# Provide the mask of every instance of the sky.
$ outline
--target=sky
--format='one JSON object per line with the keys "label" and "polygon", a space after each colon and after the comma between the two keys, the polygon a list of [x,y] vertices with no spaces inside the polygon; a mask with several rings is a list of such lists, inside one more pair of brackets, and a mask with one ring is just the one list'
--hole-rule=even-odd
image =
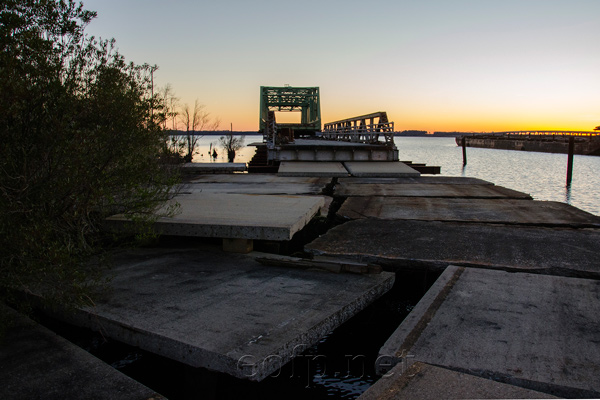
{"label": "sky", "polygon": [[[290,1],[252,0],[83,0],[85,8],[99,13],[86,29],[88,34],[107,39],[114,38],[120,53],[129,61],[158,65],[154,80],[157,87],[171,85],[181,105],[192,104],[197,99],[211,115],[221,120],[220,129],[239,131],[258,131],[260,86],[320,87],[322,123],[384,110],[397,130],[455,131],[560,130],[590,131],[600,124],[600,0],[317,0]],[[292,113],[285,122],[300,121],[299,113]]]}

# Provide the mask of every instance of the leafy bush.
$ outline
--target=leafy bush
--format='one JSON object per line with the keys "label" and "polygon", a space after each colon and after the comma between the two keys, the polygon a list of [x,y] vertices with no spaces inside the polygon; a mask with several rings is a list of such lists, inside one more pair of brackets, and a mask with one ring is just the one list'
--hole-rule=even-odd
{"label": "leafy bush", "polygon": [[177,177],[176,170],[167,163],[165,132],[161,128],[164,118],[159,101],[151,95],[150,75],[154,66],[128,64],[114,48],[114,41],[99,40],[84,34],[85,26],[97,15],[71,0],[4,0],[0,6],[0,285],[3,297],[15,291],[42,295],[48,301],[80,305],[89,301],[89,289],[99,282],[99,269],[83,267],[102,247],[101,222],[108,216],[117,212],[148,216],[169,197]]}

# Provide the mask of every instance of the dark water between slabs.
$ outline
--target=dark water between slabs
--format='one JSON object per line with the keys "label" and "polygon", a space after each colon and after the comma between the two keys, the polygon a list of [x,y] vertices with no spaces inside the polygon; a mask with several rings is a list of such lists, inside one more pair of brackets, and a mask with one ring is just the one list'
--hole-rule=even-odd
{"label": "dark water between slabs", "polygon": [[258,383],[237,379],[224,374],[194,368],[104,337],[89,330],[74,327],[40,316],[41,322],[61,335],[125,374],[170,399],[307,399],[352,399],[357,397],[372,385],[378,378],[374,370],[379,349],[417,303],[439,275],[431,272],[397,272],[395,285],[390,291],[322,339],[317,345],[298,349],[300,354],[270,377]]}

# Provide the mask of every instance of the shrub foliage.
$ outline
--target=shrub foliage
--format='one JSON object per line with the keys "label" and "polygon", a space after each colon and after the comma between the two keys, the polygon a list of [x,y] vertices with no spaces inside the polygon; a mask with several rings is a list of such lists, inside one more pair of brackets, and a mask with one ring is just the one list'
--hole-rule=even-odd
{"label": "shrub foliage", "polygon": [[100,276],[82,266],[101,248],[101,222],[111,214],[149,215],[168,198],[175,183],[176,173],[167,163],[165,134],[161,127],[164,117],[158,99],[151,96],[150,75],[155,66],[130,64],[115,50],[114,41],[100,40],[86,35],[83,30],[96,15],[73,0],[3,0],[0,9],[0,284],[3,297],[14,291],[43,295],[45,299],[71,304],[85,303],[89,287]]}

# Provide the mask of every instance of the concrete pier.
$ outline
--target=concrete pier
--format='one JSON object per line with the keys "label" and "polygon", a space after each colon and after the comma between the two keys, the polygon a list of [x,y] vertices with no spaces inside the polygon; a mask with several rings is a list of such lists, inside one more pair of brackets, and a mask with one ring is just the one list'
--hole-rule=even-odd
{"label": "concrete pier", "polygon": [[407,183],[394,185],[382,183],[352,183],[340,182],[336,187],[335,196],[344,197],[371,197],[375,196],[380,197],[427,197],[450,198],[472,198],[505,199],[509,198],[516,199],[524,199],[531,200],[531,195],[499,186],[482,184],[448,184],[424,183]]}
{"label": "concrete pier", "polygon": [[[155,224],[155,228],[159,233],[167,235],[224,238],[253,240],[257,239],[281,241],[290,240],[294,234],[305,226],[324,204],[324,198],[313,196],[293,196],[208,193],[200,192],[180,195],[174,198],[173,202],[179,203],[181,212],[173,217],[160,218]],[[127,223],[126,219],[121,216],[116,216],[107,219],[114,224]]]}
{"label": "concrete pier", "polygon": [[584,211],[563,203],[547,201],[536,201],[505,198],[496,199],[474,198],[440,198],[418,197],[383,197],[350,197],[344,203],[338,213],[342,217],[349,219],[373,218],[391,220],[416,220],[477,222],[547,226],[578,227],[600,227],[600,218]]}
{"label": "concrete pier", "polygon": [[349,171],[352,176],[357,177],[419,177],[421,173],[401,162],[370,162],[348,161],[344,163],[345,168]]}
{"label": "concrete pier", "polygon": [[82,349],[26,317],[5,306],[0,303],[0,313],[8,317],[12,324],[6,332],[0,345],[0,392],[2,399],[63,399],[67,400],[86,399],[127,400],[131,399],[148,400],[165,399],[147,387],[128,377]]}
{"label": "concrete pier", "polygon": [[278,176],[321,177],[345,177],[349,176],[349,173],[341,162],[304,162],[282,161],[279,167]]}
{"label": "concrete pier", "polygon": [[296,139],[293,143],[278,145],[272,149],[268,149],[268,156],[269,160],[287,161],[342,161],[398,161],[398,149],[394,146],[388,146],[384,143],[378,144],[357,143],[314,139]]}
{"label": "concrete pier", "polygon": [[214,174],[221,174],[223,173],[228,174],[236,172],[243,172],[247,170],[246,163],[186,163],[182,165],[182,171],[185,173],[191,173]]}
{"label": "concrete pier", "polygon": [[598,339],[598,309],[600,305],[600,281],[583,279],[477,269],[450,266],[438,280],[380,350],[380,370],[385,373],[395,363],[403,362],[407,365],[418,361],[481,377],[490,378],[505,383],[562,397],[600,397],[600,343]]}
{"label": "concrete pier", "polygon": [[159,248],[139,250],[116,255],[111,290],[106,297],[97,301],[96,307],[79,310],[74,314],[65,314],[58,317],[77,325],[99,330],[106,336],[186,364],[228,374],[241,379],[261,381],[391,288],[395,276],[390,273],[368,274],[361,275],[263,266],[254,260],[253,256],[225,253],[213,247],[207,247],[188,249]]}
{"label": "concrete pier", "polygon": [[515,271],[535,272],[555,275],[584,277],[600,279],[600,265],[598,261],[598,244],[600,240],[600,229],[558,229],[528,226],[513,226],[494,224],[457,223],[434,221],[426,221],[361,219],[343,224],[332,229],[306,246],[306,250],[316,255],[345,258],[365,262],[372,262],[383,266],[388,270],[411,269],[423,269],[440,270],[451,264]]}

